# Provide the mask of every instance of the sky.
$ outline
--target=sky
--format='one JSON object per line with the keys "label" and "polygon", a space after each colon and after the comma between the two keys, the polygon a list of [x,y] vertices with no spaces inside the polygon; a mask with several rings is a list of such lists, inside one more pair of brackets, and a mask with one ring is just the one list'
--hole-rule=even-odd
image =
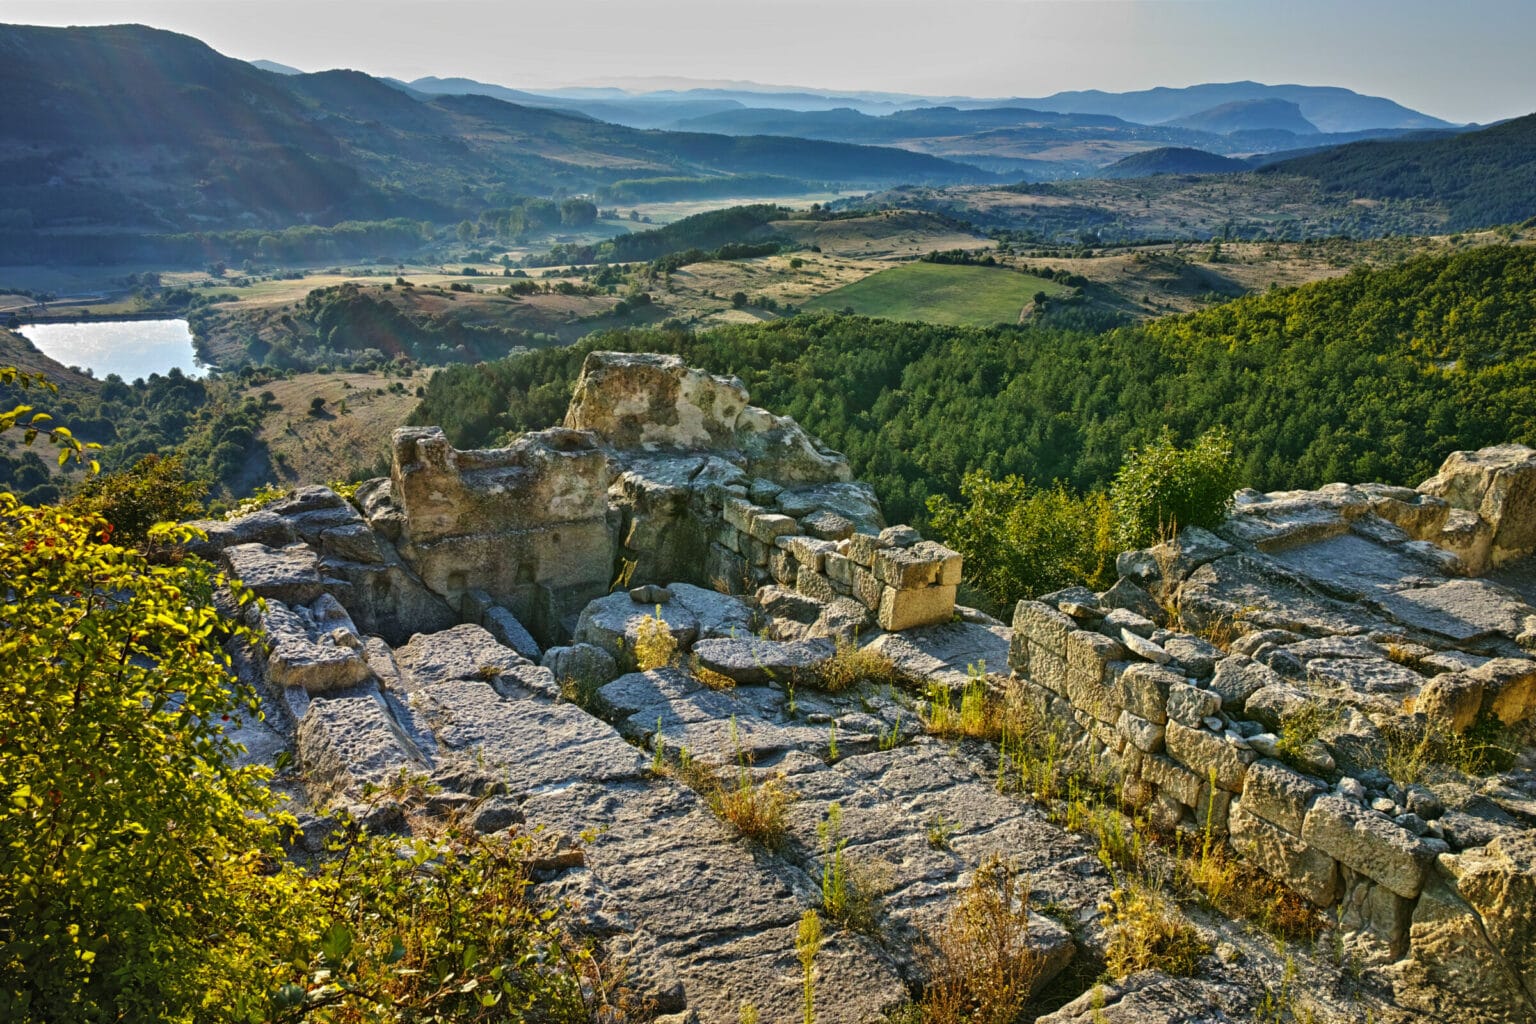
{"label": "sky", "polygon": [[408,80],[427,75],[458,76],[522,88],[634,82],[638,78],[674,77],[938,95],[1040,96],[1067,89],[1127,90],[1236,80],[1340,86],[1391,99],[1449,121],[1482,123],[1536,111],[1535,0],[538,0],[0,0],[0,22],[53,25],[137,22],[193,35],[233,58],[274,60],[307,71],[344,67]]}

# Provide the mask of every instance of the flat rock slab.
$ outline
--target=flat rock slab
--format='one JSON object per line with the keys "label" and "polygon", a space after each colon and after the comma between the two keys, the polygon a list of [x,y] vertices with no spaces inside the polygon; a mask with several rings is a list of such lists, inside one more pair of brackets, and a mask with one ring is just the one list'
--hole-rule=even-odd
{"label": "flat rock slab", "polygon": [[948,623],[882,635],[871,641],[868,647],[889,658],[903,674],[919,679],[929,679],[955,686],[965,684],[973,665],[979,672],[1006,673],[1008,669],[1008,650],[1013,630],[1004,626],[989,626],[968,622]]}
{"label": "flat rock slab", "polygon": [[281,548],[272,548],[260,543],[236,544],[223,550],[224,563],[231,577],[239,580],[257,596],[276,599],[290,605],[308,605],[324,592],[316,552],[301,543]]}
{"label": "flat rock slab", "polygon": [[1399,590],[1426,576],[1437,577],[1443,576],[1411,552],[1377,543],[1352,533],[1270,554],[1274,561],[1305,577],[1331,596],[1344,600],[1358,600],[1366,596]]}
{"label": "flat rock slab", "polygon": [[376,693],[342,698],[318,698],[310,702],[298,727],[296,746],[299,762],[324,792],[332,796],[359,796],[365,783],[382,783],[402,769],[420,771],[429,767],[421,753],[412,745]]}
{"label": "flat rock slab", "polygon": [[793,642],[781,642],[750,638],[700,640],[694,645],[693,652],[703,667],[743,684],[764,684],[775,681],[792,682],[806,676],[835,652],[835,646],[830,640],[816,639]]}
{"label": "flat rock slab", "polygon": [[558,704],[530,698],[508,699],[486,682],[477,680],[452,680],[418,688],[410,697],[411,713],[428,727],[442,748],[470,753],[506,784],[511,793],[524,793],[577,780],[620,781],[642,777],[650,763],[642,753],[622,739],[612,727],[569,704]]}
{"label": "flat rock slab", "polygon": [[478,680],[487,682],[530,663],[515,651],[499,642],[482,626],[462,624],[441,632],[413,636],[410,641],[395,651],[396,662],[415,688],[455,680]]}
{"label": "flat rock slab", "polygon": [[[598,699],[623,736],[651,745],[659,729],[664,748],[674,756],[685,748],[691,757],[715,765],[733,764],[743,757],[760,765],[792,750],[829,752],[831,725],[777,720],[787,701],[783,693],[763,687],[742,687],[726,692],[710,690],[684,672],[668,669],[624,675],[598,690]],[[838,742],[873,742],[873,736],[843,733]]]}
{"label": "flat rock slab", "polygon": [[1435,586],[1401,591],[1377,597],[1372,603],[1393,620],[1407,626],[1461,643],[1469,643],[1499,635],[1514,637],[1522,631],[1524,619],[1536,612],[1513,592],[1497,584],[1478,579],[1457,579]]}

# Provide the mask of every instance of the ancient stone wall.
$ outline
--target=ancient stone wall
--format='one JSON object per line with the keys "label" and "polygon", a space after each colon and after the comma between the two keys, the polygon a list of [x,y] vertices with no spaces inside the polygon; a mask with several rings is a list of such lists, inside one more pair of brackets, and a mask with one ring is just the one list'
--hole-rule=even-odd
{"label": "ancient stone wall", "polygon": [[[1507,448],[1454,456],[1422,490],[1337,485],[1315,492],[1241,493],[1235,513],[1215,534],[1191,528],[1160,548],[1120,556],[1121,581],[1101,595],[1077,588],[1016,606],[1010,652],[1013,684],[1071,744],[1117,768],[1123,800],[1159,829],[1224,839],[1235,852],[1332,915],[1368,961],[1397,962],[1401,973],[1497,1018],[1523,1019],[1536,1005],[1529,983],[1536,947],[1528,928],[1512,946],[1491,940],[1486,921],[1510,916],[1509,897],[1536,885],[1536,783],[1527,769],[1472,780],[1449,770],[1400,779],[1402,738],[1465,731],[1482,722],[1514,727],[1536,715],[1536,661],[1526,656],[1536,612],[1517,591],[1467,572],[1531,555],[1522,494],[1536,492],[1536,452]],[[1409,1002],[1432,990],[1405,984]],[[1446,498],[1478,507],[1457,510]]]}

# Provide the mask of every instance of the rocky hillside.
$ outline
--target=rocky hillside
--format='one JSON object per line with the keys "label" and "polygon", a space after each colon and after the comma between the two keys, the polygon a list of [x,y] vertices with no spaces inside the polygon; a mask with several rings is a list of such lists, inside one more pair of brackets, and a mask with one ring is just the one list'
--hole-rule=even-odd
{"label": "rocky hillside", "polygon": [[[503,450],[457,451],[435,427],[397,430],[390,477],[363,484],[352,503],[318,486],[236,519],[207,523],[203,549],[262,598],[263,646],[234,652],[241,675],[262,693],[267,719],[241,730],[252,759],[294,758],[277,782],[306,826],[296,856],[319,856],[332,807],[352,807],[375,831],[409,831],[420,815],[459,816],[486,834],[529,832],[548,845],[533,874],[541,890],[566,902],[565,926],[597,943],[635,1002],[673,1021],[800,1020],[809,989],[818,1021],[939,1020],[945,992],[965,1002],[1006,989],[1010,1016],[1051,1022],[1280,1019],[1412,1021],[1530,1021],[1536,809],[1530,722],[1536,711],[1536,607],[1480,573],[1492,567],[1518,584],[1535,543],[1536,451],[1509,448],[1458,456],[1420,489],[1333,486],[1318,492],[1245,493],[1225,526],[1120,558],[1121,580],[1107,592],[1067,591],[1018,606],[1011,627],[954,603],[961,558],[904,526],[886,526],[872,492],[794,422],[754,407],[738,381],[689,369],[674,357],[597,352],[588,356],[563,426],[525,435]],[[425,808],[367,794],[405,772],[439,787]],[[806,946],[807,911],[820,915],[822,940]]]}

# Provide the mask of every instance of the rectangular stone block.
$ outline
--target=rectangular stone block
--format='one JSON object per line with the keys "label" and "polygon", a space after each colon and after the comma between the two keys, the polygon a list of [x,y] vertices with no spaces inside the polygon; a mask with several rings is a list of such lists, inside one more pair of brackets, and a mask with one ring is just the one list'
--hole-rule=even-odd
{"label": "rectangular stone block", "polygon": [[1123,704],[1128,710],[1158,725],[1168,722],[1167,705],[1168,695],[1174,685],[1183,683],[1183,677],[1177,673],[1157,665],[1143,662],[1136,662],[1118,668],[1115,678],[1115,684]]}
{"label": "rectangular stone block", "polygon": [[854,597],[873,612],[880,607],[884,587],[871,571],[856,564],[852,566],[852,588]]}
{"label": "rectangular stone block", "polygon": [[811,536],[832,541],[839,541],[854,535],[854,524],[838,513],[823,509],[811,513],[801,518],[800,523],[805,533]]}
{"label": "rectangular stone block", "polygon": [[854,562],[863,567],[869,568],[873,566],[876,552],[886,547],[887,543],[875,535],[855,533],[848,538],[849,545],[847,554]]}
{"label": "rectangular stone block", "polygon": [[1225,735],[1187,727],[1175,721],[1168,721],[1165,740],[1168,754],[1204,779],[1214,776],[1215,785],[1234,793],[1241,793],[1248,765],[1258,758],[1256,752],[1235,746]]}
{"label": "rectangular stone block", "polygon": [[735,497],[726,497],[722,504],[722,517],[727,524],[744,535],[749,532],[753,515],[759,511],[758,507],[743,498]]}
{"label": "rectangular stone block", "polygon": [[839,596],[827,578],[806,566],[800,565],[796,574],[795,587],[799,592],[822,602],[831,602]]}
{"label": "rectangular stone block", "polygon": [[779,537],[799,533],[799,523],[792,517],[776,513],[762,512],[752,516],[749,531],[752,537],[759,542],[770,545]]}
{"label": "rectangular stone block", "polygon": [[1159,753],[1163,750],[1165,731],[1164,727],[1150,722],[1123,709],[1116,724],[1117,729],[1134,748],[1145,753]]}
{"label": "rectangular stone block", "polygon": [[835,549],[824,554],[822,570],[835,582],[852,587],[854,563],[845,556],[837,553]]}
{"label": "rectangular stone block", "polygon": [[767,568],[769,554],[776,549],[770,544],[766,544],[752,536],[743,536],[742,541],[742,547],[741,552],[754,567]]}
{"label": "rectangular stone block", "polygon": [[877,622],[882,629],[896,631],[951,621],[954,612],[956,587],[935,586],[912,590],[899,590],[888,586],[883,589],[878,609]]}
{"label": "rectangular stone block", "polygon": [[1015,631],[1022,631],[1034,642],[1058,655],[1065,656],[1067,635],[1077,628],[1074,620],[1053,607],[1038,601],[1024,600],[1016,605],[1012,624]]}
{"label": "rectangular stone block", "polygon": [[1301,835],[1306,814],[1314,801],[1324,793],[1323,787],[1317,782],[1277,761],[1265,759],[1251,765],[1246,774],[1242,796],[1244,805],[1249,812],[1297,836]]}
{"label": "rectangular stone block", "polygon": [[926,558],[917,546],[905,548],[886,548],[875,552],[872,568],[876,576],[884,583],[897,589],[914,589],[935,584],[942,564],[941,560]]}
{"label": "rectangular stone block", "polygon": [[1066,695],[1074,707],[1111,726],[1116,724],[1123,707],[1111,682],[1110,663],[1118,656],[1125,656],[1124,648],[1117,642],[1100,634],[1081,630],[1075,630],[1068,634],[1066,645]]}
{"label": "rectangular stone block", "polygon": [[1301,839],[1352,869],[1408,899],[1416,897],[1423,887],[1427,873],[1434,859],[1434,852],[1415,836],[1385,817],[1339,796],[1325,795],[1314,802],[1304,821]]}
{"label": "rectangular stone block", "polygon": [[825,561],[828,554],[836,555],[836,546],[833,542],[797,535],[780,537],[776,543],[784,547],[796,561],[818,572],[825,572]]}
{"label": "rectangular stone block", "polygon": [[1229,841],[1235,851],[1246,860],[1317,906],[1324,908],[1331,906],[1338,899],[1339,871],[1337,862],[1323,852],[1310,847],[1294,834],[1250,812],[1246,796],[1231,803],[1228,815]]}
{"label": "rectangular stone block", "polygon": [[1188,769],[1161,755],[1149,755],[1142,758],[1142,778],[1157,786],[1161,792],[1165,792],[1180,804],[1193,807],[1198,801],[1204,781]]}
{"label": "rectangular stone block", "polygon": [[1067,697],[1067,662],[1065,657],[1047,649],[1026,638],[1025,642],[1029,644],[1028,669],[1027,677],[1034,682],[1061,697]]}
{"label": "rectangular stone block", "polygon": [[770,574],[777,583],[791,587],[795,586],[797,574],[802,567],[791,555],[787,550],[775,549],[770,553],[768,566]]}
{"label": "rectangular stone block", "polygon": [[713,542],[733,552],[739,553],[741,534],[737,529],[727,524],[722,523],[713,533]]}

